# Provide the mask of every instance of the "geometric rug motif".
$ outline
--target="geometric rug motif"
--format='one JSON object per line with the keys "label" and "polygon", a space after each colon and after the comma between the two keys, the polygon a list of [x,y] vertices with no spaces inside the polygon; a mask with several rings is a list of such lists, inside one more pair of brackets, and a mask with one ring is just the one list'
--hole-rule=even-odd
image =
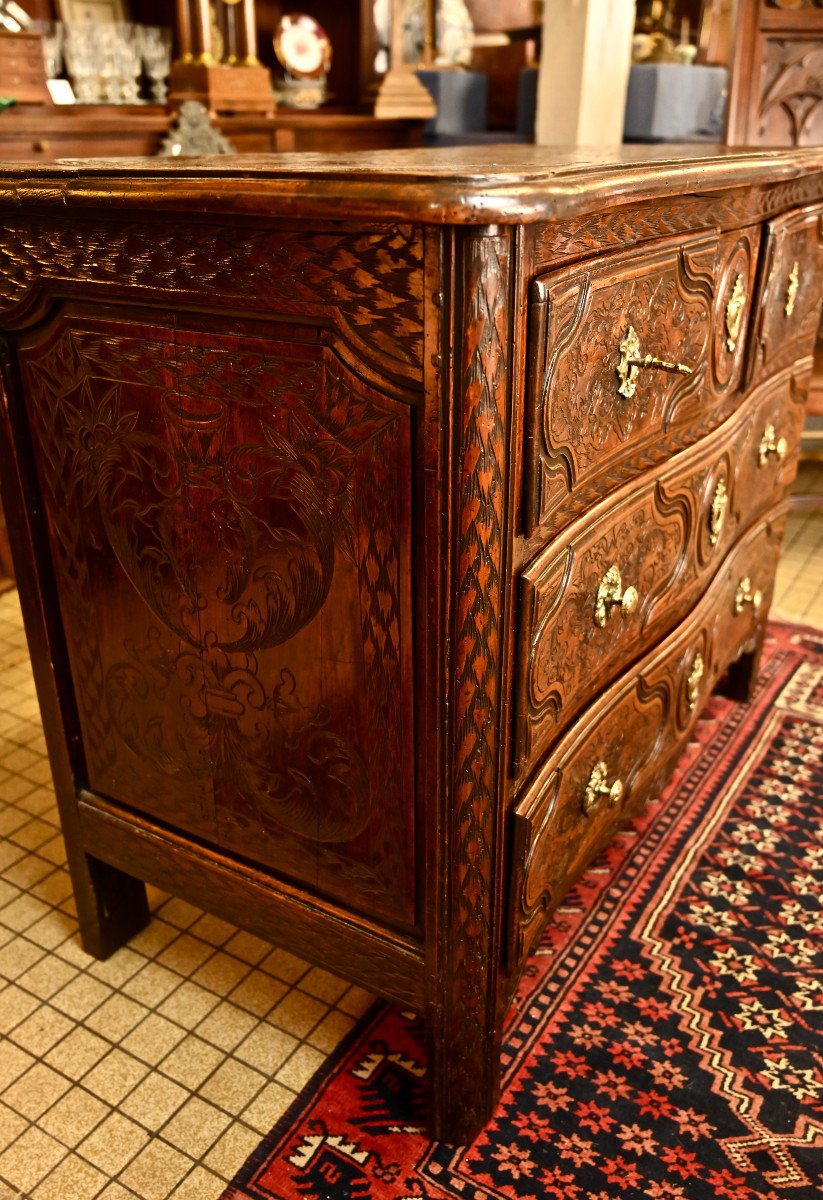
{"label": "geometric rug motif", "polygon": [[469,1148],[428,1141],[424,1133],[426,1098],[425,1030],[419,1017],[377,1003],[258,1148],[224,1194],[223,1200],[541,1200],[717,1200],[818,1200],[823,1192],[823,953],[823,634],[771,622],[755,697],[749,705],[711,698],[664,794],[616,838],[569,892],[528,964],[506,1023],[501,1101],[491,1122]]}

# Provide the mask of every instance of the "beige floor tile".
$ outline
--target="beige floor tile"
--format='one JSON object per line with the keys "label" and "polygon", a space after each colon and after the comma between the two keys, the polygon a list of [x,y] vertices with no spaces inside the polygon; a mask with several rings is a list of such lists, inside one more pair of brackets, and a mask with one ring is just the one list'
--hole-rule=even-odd
{"label": "beige floor tile", "polygon": [[77,1155],[70,1154],[33,1190],[32,1200],[93,1200],[107,1183],[106,1175]]}
{"label": "beige floor tile", "polygon": [[[24,890],[31,889],[46,877],[54,873],[54,868],[52,864],[33,854],[27,854],[23,853],[21,857],[5,866],[0,865],[3,871],[3,880]],[[4,842],[0,846],[11,848],[14,843]]]}
{"label": "beige floor tile", "polygon": [[9,1036],[16,1044],[38,1057],[44,1056],[69,1033],[74,1029],[73,1023],[63,1014],[44,1004],[13,1030]]}
{"label": "beige floor tile", "polygon": [[78,969],[63,960],[50,957],[42,959],[22,975],[18,977],[19,985],[43,1000],[49,999],[62,988],[78,974]]}
{"label": "beige floor tile", "polygon": [[259,1025],[236,1049],[233,1056],[271,1077],[286,1060],[298,1044],[297,1039],[276,1027],[267,1025]]}
{"label": "beige floor tile", "polygon": [[236,927],[224,920],[212,914],[206,913],[199,916],[197,920],[191,925],[189,931],[196,936],[216,947],[221,947],[236,933]]}
{"label": "beige floor tile", "polygon": [[30,1122],[4,1103],[0,1097],[0,1150],[8,1148],[25,1130],[29,1126]]}
{"label": "beige floor tile", "polygon": [[107,1186],[94,1200],[142,1200],[135,1193],[118,1181],[114,1181]]}
{"label": "beige floor tile", "polygon": [[227,1180],[231,1180],[260,1142],[260,1132],[235,1120],[203,1158],[205,1165]]}
{"label": "beige floor tile", "polygon": [[276,1081],[295,1091],[299,1091],[307,1084],[325,1060],[325,1055],[308,1045],[302,1044],[295,1051],[276,1075]]}
{"label": "beige floor tile", "polygon": [[123,1169],[149,1141],[149,1134],[134,1122],[119,1113],[112,1113],[87,1137],[78,1145],[78,1153],[110,1177],[119,1174]]}
{"label": "beige floor tile", "polygon": [[37,1060],[27,1052],[7,1041],[2,1044],[2,1052],[0,1052],[0,1093],[14,1081],[26,1072]]}
{"label": "beige floor tile", "polygon": [[[55,995],[51,997],[51,1005],[76,1021],[80,1021],[103,1003],[110,995],[110,989],[100,981],[85,973],[77,974],[75,968],[75,977]],[[55,956],[50,956],[48,962],[53,964],[63,962]]]}
{"label": "beige floor tile", "polygon": [[78,1081],[90,1071],[110,1050],[110,1045],[103,1039],[81,1027],[75,1027],[65,1038],[51,1049],[45,1057],[49,1064],[72,1080]]}
{"label": "beige floor tile", "polygon": [[0,991],[0,1034],[6,1034],[39,1007],[40,1001],[26,991],[14,984],[9,984]]}
{"label": "beige floor tile", "polygon": [[184,976],[189,976],[201,966],[214,952],[214,948],[207,943],[184,933],[166,947],[157,957],[157,961]]}
{"label": "beige floor tile", "polygon": [[261,968],[284,982],[292,984],[296,983],[305,975],[309,968],[309,964],[284,950],[276,948],[260,964]]}
{"label": "beige floor tile", "polygon": [[299,987],[288,993],[266,1018],[271,1023],[300,1039],[305,1038],[324,1016],[328,1010],[327,1005],[305,994]]}
{"label": "beige floor tile", "polygon": [[215,1174],[198,1165],[170,1196],[168,1200],[218,1200],[225,1188],[224,1182]]}
{"label": "beige floor tile", "polygon": [[144,1200],[165,1200],[192,1168],[193,1164],[192,1159],[175,1148],[159,1140],[154,1140],[147,1145],[121,1173],[120,1180]]}
{"label": "beige floor tile", "polygon": [[328,1004],[333,1004],[342,997],[349,987],[348,983],[337,976],[325,970],[316,967],[309,970],[300,982],[300,990]]}
{"label": "beige floor tile", "polygon": [[160,1063],[160,1069],[171,1078],[192,1090],[196,1090],[226,1057],[222,1052],[196,1036],[189,1035]]}
{"label": "beige floor tile", "polygon": [[227,1052],[231,1052],[257,1025],[257,1018],[241,1008],[227,1002],[220,1002],[196,1028],[196,1035]]}
{"label": "beige floor tile", "polygon": [[50,913],[50,906],[31,895],[24,893],[5,905],[0,913],[0,923],[13,931],[22,933],[30,926]]}
{"label": "beige floor tile", "polygon": [[110,1114],[110,1106],[80,1086],[74,1086],[40,1118],[38,1124],[43,1130],[68,1147],[73,1148]]}
{"label": "beige floor tile", "polygon": [[139,970],[146,965],[146,958],[129,947],[123,947],[105,961],[98,961],[87,957],[89,965],[88,970],[91,975],[114,988],[119,988]]}
{"label": "beige floor tile", "polygon": [[259,964],[272,949],[271,944],[266,942],[252,934],[241,930],[234,933],[225,946],[225,950],[253,966]]}
{"label": "beige floor tile", "polygon": [[354,1019],[336,1010],[331,1010],[311,1033],[307,1040],[316,1049],[328,1054],[332,1052],[346,1035],[353,1028],[355,1023]]}
{"label": "beige floor tile", "polygon": [[186,1031],[178,1025],[157,1013],[150,1013],[122,1042],[122,1048],[143,1061],[155,1066],[176,1046],[186,1037]]}
{"label": "beige floor tile", "polygon": [[179,975],[155,962],[150,962],[123,985],[122,989],[125,994],[151,1008],[155,1008],[181,984]]}
{"label": "beige floor tile", "polygon": [[185,1028],[192,1029],[219,1003],[219,998],[213,993],[186,980],[159,1005],[158,1013],[178,1023]]}
{"label": "beige floor tile", "polygon": [[223,952],[218,951],[192,974],[193,981],[216,992],[221,996],[227,995],[248,973],[250,969],[247,963]]}
{"label": "beige floor tile", "polygon": [[95,1095],[112,1105],[119,1104],[146,1076],[150,1070],[149,1066],[116,1047],[83,1077],[84,1086]]}
{"label": "beige floor tile", "polygon": [[153,916],[149,924],[129,941],[130,946],[135,950],[149,957],[153,958],[157,955],[179,936],[179,929],[157,917]]}
{"label": "beige floor tile", "polygon": [[190,1096],[189,1090],[163,1075],[152,1072],[121,1102],[120,1109],[123,1113],[153,1132],[158,1132]]}
{"label": "beige floor tile", "polygon": [[285,995],[288,989],[287,984],[260,970],[254,970],[227,997],[234,1003],[260,1017],[266,1016]]}
{"label": "beige floor tile", "polygon": [[268,1133],[275,1123],[296,1099],[296,1093],[283,1084],[276,1081],[271,1081],[242,1113],[242,1120],[257,1130],[262,1135]]}
{"label": "beige floor tile", "polygon": [[221,1065],[202,1086],[198,1091],[205,1099],[221,1107],[231,1114],[239,1114],[262,1089],[268,1080],[265,1075],[249,1066],[232,1058]]}
{"label": "beige floor tile", "polygon": [[3,1102],[33,1122],[62,1097],[72,1085],[66,1079],[44,1063],[37,1062],[2,1093]]}
{"label": "beige floor tile", "polygon": [[122,994],[115,993],[86,1018],[85,1025],[93,1031],[115,1043],[119,1042],[147,1016],[149,1011],[145,1006]]}
{"label": "beige floor tile", "polygon": [[225,1131],[231,1119],[228,1115],[195,1095],[183,1105],[162,1129],[162,1136],[169,1142],[198,1159],[202,1157]]}
{"label": "beige floor tile", "polygon": [[31,1191],[67,1154],[66,1148],[48,1135],[32,1125],[0,1155],[0,1176],[24,1193]]}

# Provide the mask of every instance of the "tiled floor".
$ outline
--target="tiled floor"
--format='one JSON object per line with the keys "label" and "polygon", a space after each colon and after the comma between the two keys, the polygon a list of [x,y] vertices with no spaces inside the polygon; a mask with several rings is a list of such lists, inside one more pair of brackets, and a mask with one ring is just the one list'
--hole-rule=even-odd
{"label": "tiled floor", "polygon": [[[370,1001],[369,995],[184,903],[150,890],[154,917],[148,928],[104,964],[89,959],[79,947],[72,900],[16,593],[0,595],[0,1200],[215,1200],[242,1162]],[[789,520],[774,609],[786,617],[823,627],[823,513],[794,513]],[[811,485],[823,484],[823,465]]]}

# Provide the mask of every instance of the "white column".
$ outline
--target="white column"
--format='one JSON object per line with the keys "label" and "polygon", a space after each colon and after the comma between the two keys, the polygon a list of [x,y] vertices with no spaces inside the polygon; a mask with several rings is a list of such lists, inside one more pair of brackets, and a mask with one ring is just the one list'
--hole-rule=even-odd
{"label": "white column", "polygon": [[538,144],[596,146],[621,144],[635,14],[635,0],[550,0],[544,7],[542,45],[538,85],[535,139]]}

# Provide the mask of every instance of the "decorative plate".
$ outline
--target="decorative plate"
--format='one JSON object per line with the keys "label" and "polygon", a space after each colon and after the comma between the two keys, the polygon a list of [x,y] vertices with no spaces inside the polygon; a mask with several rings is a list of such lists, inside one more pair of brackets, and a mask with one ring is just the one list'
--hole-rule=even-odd
{"label": "decorative plate", "polygon": [[329,37],[315,19],[307,14],[291,13],[281,18],[274,36],[274,48],[278,61],[293,78],[317,78],[327,73],[331,63],[332,49]]}

